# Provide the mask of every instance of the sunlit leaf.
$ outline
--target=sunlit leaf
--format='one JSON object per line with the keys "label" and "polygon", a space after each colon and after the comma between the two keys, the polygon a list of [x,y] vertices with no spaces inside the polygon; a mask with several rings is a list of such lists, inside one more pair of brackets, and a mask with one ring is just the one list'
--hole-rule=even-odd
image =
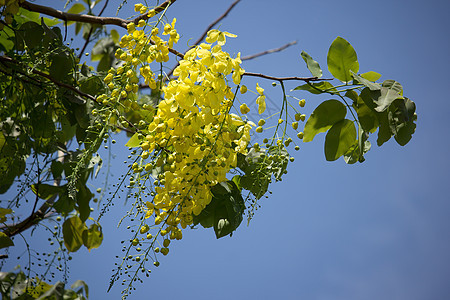
{"label": "sunlit leaf", "polygon": [[320,78],[322,75],[322,71],[318,62],[313,59],[309,54],[304,51],[302,51],[301,54],[302,57],[305,62],[306,62],[307,66],[307,67],[313,76],[316,77]]}
{"label": "sunlit leaf", "polygon": [[330,72],[335,78],[340,80],[345,83],[350,82],[352,78],[350,72],[351,70],[356,74],[359,70],[359,64],[357,60],[357,55],[350,43],[341,37],[337,37],[333,42],[330,47],[328,52],[327,59],[328,68]]}
{"label": "sunlit leaf", "polygon": [[139,138],[139,134],[137,133],[135,133],[125,145],[127,147],[128,147],[132,148],[137,147],[139,146],[141,142]]}
{"label": "sunlit leaf", "polygon": [[45,184],[40,183],[38,184],[33,184],[31,185],[31,189],[36,196],[37,194],[39,198],[46,200],[50,199],[52,197],[56,196],[56,195],[64,190],[64,187],[60,186]]}
{"label": "sunlit leaf", "polygon": [[318,106],[313,112],[308,119],[305,125],[304,130],[304,134],[303,141],[308,142],[312,141],[317,134],[326,131],[330,128],[336,123],[344,119],[346,115],[347,110],[344,104],[337,100],[332,100],[325,101]]}
{"label": "sunlit leaf", "polygon": [[69,252],[75,252],[83,245],[83,241],[82,237],[83,231],[87,229],[86,225],[81,220],[78,216],[73,216],[73,217],[66,219],[63,225],[63,229],[64,243]]}
{"label": "sunlit leaf", "polygon": [[102,230],[100,226],[96,224],[92,224],[88,229],[84,230],[82,234],[82,238],[84,246],[86,246],[89,251],[92,249],[97,248],[100,246],[103,240],[103,235]]}
{"label": "sunlit leaf", "polygon": [[364,73],[360,74],[360,76],[370,81],[375,82],[379,79],[380,79],[382,75],[378,73],[373,71],[371,71]]}
{"label": "sunlit leaf", "polygon": [[362,84],[367,87],[371,90],[374,91],[379,90],[381,89],[381,85],[377,83],[375,83],[366,79],[361,76],[358,75],[351,71],[351,74],[354,80],[359,83]]}

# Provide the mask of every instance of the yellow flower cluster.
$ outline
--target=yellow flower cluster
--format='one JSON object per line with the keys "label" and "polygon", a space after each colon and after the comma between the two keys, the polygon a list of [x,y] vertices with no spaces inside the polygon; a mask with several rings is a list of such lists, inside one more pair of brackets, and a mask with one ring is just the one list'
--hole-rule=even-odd
{"label": "yellow flower cluster", "polygon": [[[240,116],[230,113],[237,91],[233,92],[230,85],[239,85],[244,71],[241,67],[240,53],[234,58],[222,49],[227,37],[235,37],[231,33],[212,30],[208,34],[205,42],[189,50],[172,74],[178,78],[165,84],[151,69],[152,62],[161,63],[169,61],[169,47],[178,42],[179,36],[175,28],[176,18],[171,23],[165,24],[162,35],[169,35],[169,40],[161,39],[158,27],[151,28],[146,32],[138,28],[147,26],[141,22],[128,24],[127,29],[128,34],[121,37],[120,47],[114,55],[124,63],[117,70],[111,69],[103,80],[109,86],[110,92],[96,98],[98,103],[112,107],[123,108],[127,111],[137,109],[136,96],[140,75],[152,90],[161,88],[163,99],[159,103],[155,114],[140,133],[141,162],[133,164],[132,168],[136,177],[147,180],[152,172],[158,174],[154,184],[154,198],[144,206],[145,218],[153,217],[155,225],[165,225],[160,234],[170,234],[170,239],[181,239],[181,229],[193,223],[193,215],[198,215],[212,200],[211,186],[227,180],[226,174],[237,165],[237,153],[246,154],[250,138],[250,130],[255,124],[241,120]],[[136,5],[135,10],[146,14],[149,10],[143,5]],[[146,233],[149,227],[145,225],[141,228],[142,234]]]}
{"label": "yellow flower cluster", "polygon": [[244,71],[240,66],[240,54],[235,59],[221,49],[221,44],[213,45],[220,35],[214,31],[209,33],[207,40],[212,43],[204,43],[189,50],[174,71],[174,75],[179,77],[163,87],[164,99],[159,104],[157,114],[149,125],[145,141],[141,145],[142,150],[151,152],[157,148],[166,152],[164,171],[160,176],[160,186],[156,187],[156,195],[153,201],[156,215],[155,224],[168,214],[173,215],[172,226],[180,224],[183,228],[192,223],[192,214],[198,215],[212,200],[211,187],[226,180],[226,174],[237,165],[237,152],[246,153],[250,137],[250,130],[254,124],[244,121],[237,115],[229,113],[235,96],[228,83],[227,76],[231,74],[235,84],[239,84],[241,75]]}

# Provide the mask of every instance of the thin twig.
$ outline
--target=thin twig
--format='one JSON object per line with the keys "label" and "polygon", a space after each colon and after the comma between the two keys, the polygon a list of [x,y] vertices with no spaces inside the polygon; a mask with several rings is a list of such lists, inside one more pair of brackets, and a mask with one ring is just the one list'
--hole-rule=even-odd
{"label": "thin twig", "polygon": [[228,9],[218,18],[212,23],[210,24],[204,32],[198,39],[198,40],[194,42],[194,46],[199,44],[206,36],[208,32],[209,31],[218,23],[225,18],[234,7],[236,5],[240,2],[240,0],[236,0],[236,1],[232,3]]}
{"label": "thin twig", "polygon": [[[76,88],[72,86],[58,81],[47,74],[44,73],[34,69],[30,71],[35,74],[43,77],[49,80],[55,84],[59,86],[72,91],[78,94],[91,100],[95,101],[95,97],[89,94],[83,92]],[[0,56],[0,61],[11,63],[18,65],[20,65],[20,63],[9,57],[5,56]],[[16,71],[24,75],[26,75],[25,73],[18,71]]]}
{"label": "thin twig", "polygon": [[242,57],[241,56],[241,60],[249,60],[265,55],[277,52],[279,52],[287,48],[296,44],[297,44],[297,41],[293,41],[289,43],[282,46],[278,48],[268,50],[258,53]]}
{"label": "thin twig", "polygon": [[[91,27],[88,34],[85,42],[84,45],[81,50],[78,56],[78,57],[80,60],[86,48],[90,41],[90,38],[93,32],[94,27],[92,25]],[[98,15],[100,17],[102,15],[106,8],[109,2],[109,0],[106,0],[106,1],[103,7]]]}

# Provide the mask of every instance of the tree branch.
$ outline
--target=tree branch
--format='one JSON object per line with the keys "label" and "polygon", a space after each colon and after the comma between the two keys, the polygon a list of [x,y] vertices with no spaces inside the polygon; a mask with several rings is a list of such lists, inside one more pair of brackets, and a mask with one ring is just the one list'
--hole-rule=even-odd
{"label": "tree branch", "polygon": [[[34,69],[31,70],[32,73],[43,77],[49,80],[55,84],[59,86],[72,91],[78,94],[91,100],[95,101],[96,99],[95,97],[89,94],[83,92],[76,88],[72,86],[58,81],[47,74],[44,73]],[[0,61],[16,64],[14,65],[20,65],[20,63],[13,59],[9,57],[5,56],[0,56]],[[23,75],[27,75],[26,74],[20,71],[16,71]]]}
{"label": "tree branch", "polygon": [[288,81],[293,80],[309,82],[314,81],[325,81],[334,80],[332,79],[321,78],[315,77],[278,77],[270,76],[259,73],[246,72],[242,75],[245,76],[258,77],[271,80],[280,81],[278,82],[284,81]]}
{"label": "tree branch", "polygon": [[7,225],[5,228],[1,228],[3,233],[10,237],[14,236],[26,230],[34,225],[39,223],[45,216],[51,207],[51,206],[56,198],[54,195],[53,197],[44,202],[38,210],[25,219],[19,223],[11,225]]}
{"label": "tree branch", "polygon": [[114,25],[126,28],[128,23],[133,21],[128,21],[121,18],[113,17],[101,17],[89,15],[81,14],[75,14],[63,12],[50,7],[34,4],[26,1],[21,3],[20,2],[20,6],[30,11],[41,13],[50,16],[66,21],[70,21],[90,23],[96,24],[107,25]]}
{"label": "tree branch", "polygon": [[[47,15],[66,21],[71,21],[105,25],[115,25],[126,29],[128,24],[132,22],[137,24],[141,19],[147,20],[149,15],[145,14],[141,15],[132,20],[126,20],[121,18],[113,17],[102,17],[83,14],[75,14],[63,12],[50,7],[35,4],[25,1],[19,5],[30,11],[41,13]],[[154,9],[156,12],[160,12],[167,8],[167,7],[172,4],[177,0],[168,0],[163,3]],[[183,54],[169,47],[169,52],[181,58],[185,57]],[[155,43],[152,40],[149,41],[153,44]]]}
{"label": "tree branch", "polygon": [[258,53],[242,57],[241,56],[241,60],[249,60],[265,55],[277,52],[279,52],[287,48],[296,44],[297,44],[297,41],[293,41],[280,47],[279,48],[271,49]]}
{"label": "tree branch", "polygon": [[[128,24],[132,22],[136,24],[141,20],[145,20],[149,19],[148,14],[143,14],[131,20],[126,20],[121,18],[115,17],[104,17],[82,14],[74,14],[61,11],[53,8],[24,1],[18,5],[28,10],[36,12],[51,16],[65,21],[71,21],[89,23],[105,25],[114,25],[119,26],[126,29]],[[177,0],[168,0],[163,3],[155,8],[154,9],[156,13],[160,13],[176,1]]]}

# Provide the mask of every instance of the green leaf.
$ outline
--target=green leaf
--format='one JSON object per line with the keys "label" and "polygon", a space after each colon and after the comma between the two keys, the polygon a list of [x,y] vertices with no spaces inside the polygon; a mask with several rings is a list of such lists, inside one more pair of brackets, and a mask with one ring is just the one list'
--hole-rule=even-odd
{"label": "green leaf", "polygon": [[95,96],[95,95],[99,95],[105,92],[105,87],[102,80],[98,77],[96,76],[92,76],[90,77],[80,81],[80,90],[85,93]]}
{"label": "green leaf", "polygon": [[126,147],[135,148],[133,147],[138,147],[140,145],[139,134],[136,132],[125,145]]}
{"label": "green leaf", "polygon": [[89,229],[83,231],[82,236],[83,243],[85,247],[87,247],[89,251],[92,249],[97,248],[100,246],[103,240],[103,235],[101,227],[97,224],[92,224],[89,228]]}
{"label": "green leaf", "polygon": [[50,199],[51,198],[64,191],[64,187],[62,186],[57,186],[45,184],[39,183],[41,184],[32,184],[31,187],[32,192],[40,198],[46,200]]}
{"label": "green leaf", "polygon": [[327,133],[325,141],[325,156],[327,161],[334,161],[344,154],[349,150],[351,146],[355,144],[356,138],[356,129],[352,121],[347,119],[344,119],[339,122],[334,124]]}
{"label": "green leaf", "polygon": [[379,128],[378,132],[377,145],[380,146],[386,142],[392,137],[392,133],[389,122],[388,116],[388,112],[386,110],[385,112],[377,114],[377,116],[379,123]]}
{"label": "green leaf", "polygon": [[9,208],[1,208],[0,206],[0,222],[2,223],[6,221],[6,215],[14,213],[13,212],[13,210]]}
{"label": "green leaf", "polygon": [[62,173],[64,169],[62,162],[61,162],[57,160],[53,160],[51,164],[51,172],[53,176],[54,179],[56,179],[60,178]]}
{"label": "green leaf", "polygon": [[308,83],[297,87],[292,90],[304,90],[309,92],[313,94],[317,94],[328,93],[335,94],[333,93],[337,91],[336,90],[332,84],[326,81],[321,81],[323,82]]}
{"label": "green leaf", "polygon": [[64,243],[69,252],[76,252],[83,244],[82,234],[87,228],[84,222],[77,216],[73,216],[73,217],[66,219],[63,225],[63,229]]}
{"label": "green leaf", "polygon": [[330,128],[336,123],[344,119],[346,115],[347,110],[344,104],[337,100],[332,100],[325,101],[318,106],[313,112],[308,119],[305,125],[304,130],[304,135],[303,142],[311,142],[318,133],[327,131]]}
{"label": "green leaf", "polygon": [[[75,3],[67,12],[67,13],[78,14],[79,14],[85,11],[86,9],[83,4],[79,3]],[[78,25],[81,22],[69,21],[67,22],[67,26],[69,26],[75,23]]]}
{"label": "green leaf", "polygon": [[307,65],[307,67],[313,76],[318,78],[322,77],[322,71],[318,62],[313,59],[309,54],[304,51],[302,51],[301,54],[301,56],[306,63]]}
{"label": "green leaf", "polygon": [[351,70],[356,74],[359,70],[359,64],[357,60],[357,55],[354,49],[349,42],[344,39],[338,36],[333,42],[330,47],[328,52],[327,59],[328,69],[333,76],[338,79],[345,83],[349,83],[352,78],[350,72]]}
{"label": "green leaf", "polygon": [[242,177],[241,175],[235,175],[234,177],[233,175],[232,181],[235,183],[239,190],[240,192],[242,189],[242,185],[241,187],[240,181]]}
{"label": "green leaf", "polygon": [[369,136],[370,135],[361,128],[359,128],[358,133],[358,139],[356,143],[350,147],[350,148],[344,155],[344,159],[347,164],[353,164],[359,161],[361,163],[365,161],[364,154],[368,151],[369,151],[371,147],[371,143],[367,140]]}
{"label": "green leaf", "polygon": [[49,70],[50,75],[52,78],[60,80],[70,76],[74,67],[74,61],[73,57],[69,51],[58,51],[56,54],[51,56],[52,61]]}
{"label": "green leaf", "polygon": [[358,75],[351,71],[351,74],[354,80],[359,83],[362,84],[370,89],[370,90],[375,91],[379,90],[381,89],[381,85],[377,83],[372,82]]}
{"label": "green leaf", "polygon": [[114,29],[112,29],[110,33],[111,37],[115,44],[119,44],[120,40],[120,36],[118,32]]}
{"label": "green leaf", "polygon": [[53,208],[60,214],[63,216],[66,216],[70,214],[75,208],[75,201],[72,199],[65,193],[66,194],[60,194],[58,201],[57,201],[53,204]]}
{"label": "green leaf", "polygon": [[363,130],[371,133],[375,132],[378,127],[378,120],[375,112],[367,106],[362,98],[353,90],[351,90],[346,92],[345,96],[353,100],[353,106],[358,115],[358,119],[360,123]]}
{"label": "green leaf", "polygon": [[375,110],[378,112],[382,112],[386,110],[394,100],[401,98],[403,98],[402,95],[403,88],[402,88],[401,84],[393,80],[385,80],[382,85],[381,92],[379,96],[375,101],[376,105]]}
{"label": "green leaf", "polygon": [[9,236],[7,236],[4,232],[0,232],[0,249],[12,246],[14,246],[14,244],[12,240],[11,240]]}
{"label": "green leaf", "polygon": [[30,21],[25,23],[20,26],[19,30],[16,31],[16,50],[23,51],[25,45],[31,49],[35,48],[37,46],[41,43],[43,37],[44,31],[41,25],[35,22]]}
{"label": "green leaf", "polygon": [[230,234],[241,224],[243,217],[242,217],[245,207],[244,201],[238,188],[233,181],[228,181],[226,182],[222,182],[214,186],[211,190],[213,197],[210,203],[202,210],[198,216],[193,215],[194,221],[194,225],[201,224],[204,228],[214,227],[216,238],[220,238]]}
{"label": "green leaf", "polygon": [[79,35],[77,34],[79,33],[82,28],[83,30],[84,24],[85,23],[77,22],[76,21],[75,28],[75,35]]}
{"label": "green leaf", "polygon": [[80,294],[83,289],[84,289],[87,300],[89,297],[89,289],[87,284],[82,280],[77,280],[71,285],[71,289],[75,290],[80,287],[81,287],[80,290],[77,291],[77,294]]}
{"label": "green leaf", "polygon": [[406,145],[412,137],[412,134],[414,134],[416,126],[413,122],[415,121],[414,115],[415,111],[415,104],[409,99],[405,97],[404,99],[396,99],[390,106],[388,114],[388,118],[392,134],[394,134],[394,137],[398,144],[402,146]]}
{"label": "green leaf", "polygon": [[404,123],[400,126],[397,127],[396,132],[394,136],[395,139],[399,145],[404,146],[411,140],[412,136],[414,133],[417,125],[411,122],[407,122],[409,123]]}
{"label": "green leaf", "polygon": [[0,130],[0,153],[1,153],[6,142],[6,139],[2,132]]}
{"label": "green leaf", "polygon": [[87,9],[85,7],[83,4],[79,3],[75,3],[67,12],[68,13],[75,14],[79,14]]}
{"label": "green leaf", "polygon": [[105,55],[102,55],[100,60],[97,66],[97,71],[100,72],[104,72],[108,71],[111,67],[112,65],[110,56],[107,54],[103,54]]}
{"label": "green leaf", "polygon": [[80,218],[83,222],[89,217],[90,213],[90,208],[89,203],[90,201],[93,197],[94,196],[90,190],[85,186],[87,185],[78,184],[78,190],[76,198],[78,206],[78,210],[80,214]]}
{"label": "green leaf", "polygon": [[364,73],[360,74],[360,76],[370,81],[375,82],[379,79],[381,78],[381,74],[378,73],[373,71],[371,71]]}

